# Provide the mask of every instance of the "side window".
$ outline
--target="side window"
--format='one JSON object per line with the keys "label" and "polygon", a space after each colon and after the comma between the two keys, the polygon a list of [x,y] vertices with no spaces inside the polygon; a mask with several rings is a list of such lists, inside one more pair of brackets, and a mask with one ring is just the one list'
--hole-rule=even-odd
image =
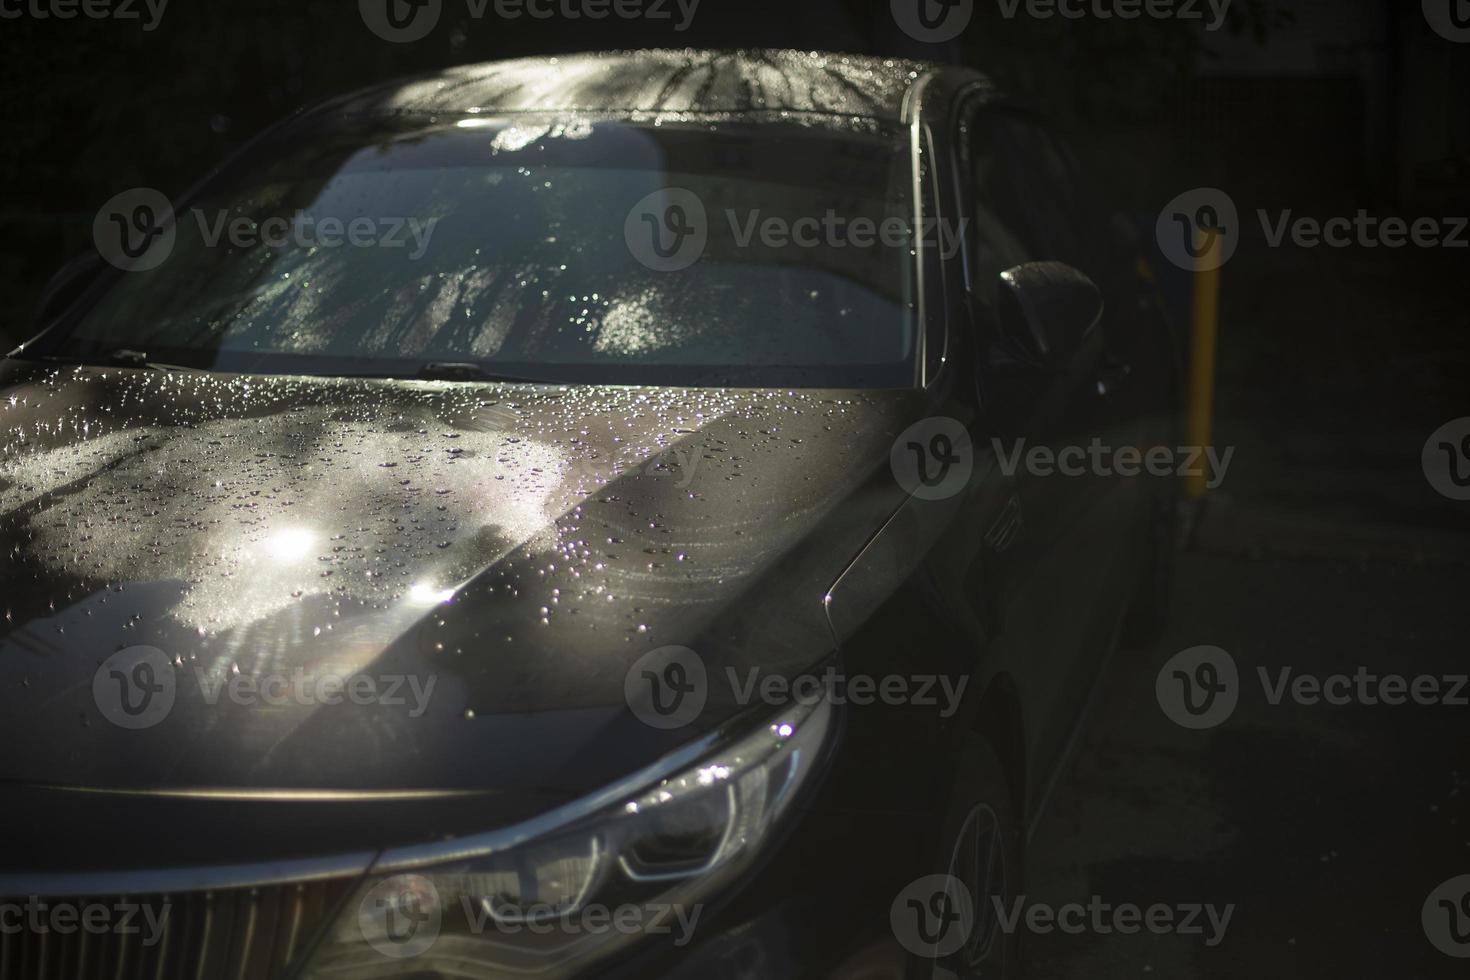
{"label": "side window", "polygon": [[1036,259],[1039,255],[1025,239],[1024,231],[1009,208],[1003,208],[1003,204],[1012,194],[1013,176],[998,149],[994,128],[995,115],[983,109],[962,123],[960,136],[967,158],[971,186],[967,187],[970,228],[968,239],[972,247],[968,270],[974,298],[978,307],[987,311],[993,308],[1000,275],[1006,269]]}
{"label": "side window", "polygon": [[992,322],[1000,287],[1000,274],[1009,268],[1031,261],[1064,261],[1102,283],[1097,237],[1090,233],[1097,222],[1083,190],[1080,172],[1067,148],[1026,116],[1009,111],[982,107],[962,123],[960,137],[967,157],[970,180],[971,261],[969,272],[985,363],[994,365],[1010,361],[1009,348],[983,328]]}
{"label": "side window", "polygon": [[983,258],[988,251],[1005,263],[998,268],[976,269],[978,283],[1019,262],[1050,260],[1065,262],[1091,275],[1097,275],[1095,249],[1087,230],[1092,223],[1091,210],[1081,191],[1078,171],[1070,152],[1034,123],[1022,116],[992,111],[979,114],[972,125],[970,149],[974,176],[976,239],[985,244],[978,251]]}

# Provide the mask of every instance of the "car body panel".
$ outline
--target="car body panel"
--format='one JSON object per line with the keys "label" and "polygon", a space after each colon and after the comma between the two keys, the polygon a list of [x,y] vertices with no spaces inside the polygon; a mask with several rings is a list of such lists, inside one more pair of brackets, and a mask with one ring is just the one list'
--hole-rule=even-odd
{"label": "car body panel", "polygon": [[[754,665],[785,674],[808,667],[833,649],[820,602],[826,586],[866,541],[870,523],[901,500],[886,476],[888,443],[912,413],[915,396],[904,392],[718,392],[230,378],[215,375],[69,369],[3,388],[8,450],[0,481],[10,571],[3,648],[6,741],[28,749],[8,758],[4,776],[17,781],[120,788],[221,787],[348,790],[593,788],[730,718],[733,703],[673,737],[640,725],[626,713],[624,675],[641,654],[670,643],[696,647],[714,672]],[[120,732],[98,714],[91,678],[120,646],[156,646],[178,662],[178,698],[165,721],[144,731]],[[234,676],[324,671],[408,678],[397,694],[406,705],[234,705],[229,694]],[[502,745],[531,741],[535,756],[503,752]],[[757,603],[773,615],[749,617]]]}
{"label": "car body panel", "polygon": [[[1114,357],[1150,347],[1124,344],[1137,311],[1114,304],[1101,334],[1062,372],[997,375],[984,360],[988,325],[965,301],[975,270],[927,251],[920,252],[927,361],[922,389],[862,391],[568,387],[252,377],[8,364],[0,369],[0,539],[7,556],[5,619],[0,625],[0,733],[14,748],[0,776],[26,789],[12,833],[36,849],[20,870],[97,870],[361,854],[504,828],[606,786],[759,710],[711,684],[711,709],[685,730],[661,731],[637,721],[625,704],[625,676],[640,656],[667,644],[695,648],[716,677],[753,668],[789,676],[832,660],[851,675],[942,675],[965,679],[964,700],[951,715],[913,704],[844,711],[835,761],[783,841],[717,913],[688,961],[745,943],[773,977],[825,971],[859,944],[889,942],[886,904],[931,855],[927,828],[946,804],[956,733],[987,728],[1000,696],[1022,730],[1008,750],[1027,820],[1036,813],[1115,637],[1143,547],[1144,489],[1137,484],[1004,473],[998,448],[1154,440],[1165,417],[1147,358],[1135,362],[1136,386],[1112,394],[1097,384]],[[659,52],[530,60],[465,68],[351,94],[296,117],[305,126],[315,113],[605,112],[808,115],[815,126],[911,122],[922,217],[967,214],[954,114],[966,94],[1001,100],[979,73],[906,62],[791,52]],[[148,731],[120,731],[100,715],[91,690],[98,667],[122,644],[167,650],[185,680],[344,663],[356,671],[438,678],[428,709],[417,718],[378,706],[247,708],[182,696],[167,719]],[[963,492],[941,501],[907,497],[890,471],[889,448],[910,424],[937,415],[959,420],[972,433],[975,475]],[[48,853],[80,829],[83,798],[112,823],[180,827],[120,859],[99,842],[59,859]],[[827,917],[828,928],[785,929],[776,908]],[[645,950],[632,976],[670,969],[666,950]],[[860,853],[863,882],[834,896],[833,876],[851,872]]]}
{"label": "car body panel", "polygon": [[931,67],[921,62],[824,53],[771,50],[707,51],[669,49],[520,59],[458,68],[367,89],[324,104],[319,111],[339,112],[490,113],[535,112],[632,112],[660,114],[785,112],[899,121],[910,85]]}

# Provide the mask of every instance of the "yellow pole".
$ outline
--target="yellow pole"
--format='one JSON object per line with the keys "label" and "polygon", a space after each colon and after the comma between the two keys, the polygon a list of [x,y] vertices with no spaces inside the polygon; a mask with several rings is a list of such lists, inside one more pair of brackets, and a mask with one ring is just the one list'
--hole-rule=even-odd
{"label": "yellow pole", "polygon": [[[1219,311],[1220,271],[1214,260],[1218,242],[1217,232],[1212,230],[1205,232],[1208,236],[1206,256],[1201,262],[1205,268],[1194,273],[1191,321],[1190,365],[1188,382],[1187,443],[1190,447],[1209,447],[1212,439],[1212,420]],[[1207,474],[1203,465],[1186,478],[1185,495],[1188,500],[1198,500],[1206,494]]]}

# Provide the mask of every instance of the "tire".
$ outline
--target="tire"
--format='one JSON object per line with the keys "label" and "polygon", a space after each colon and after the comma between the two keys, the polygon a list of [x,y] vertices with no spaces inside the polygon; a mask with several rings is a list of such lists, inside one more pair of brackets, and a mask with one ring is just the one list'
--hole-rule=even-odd
{"label": "tire", "polygon": [[[1019,935],[1002,931],[994,900],[997,896],[1009,914],[1020,890],[1022,878],[1022,851],[1019,819],[1007,776],[997,753],[983,737],[969,733],[961,746],[955,779],[930,867],[936,872],[964,882],[972,914],[964,946],[950,955],[931,959],[911,958],[910,976],[927,980],[956,977],[965,980],[1016,980],[1020,975]],[[978,879],[982,853],[993,870],[988,884]],[[967,862],[963,856],[966,852],[977,857]]]}

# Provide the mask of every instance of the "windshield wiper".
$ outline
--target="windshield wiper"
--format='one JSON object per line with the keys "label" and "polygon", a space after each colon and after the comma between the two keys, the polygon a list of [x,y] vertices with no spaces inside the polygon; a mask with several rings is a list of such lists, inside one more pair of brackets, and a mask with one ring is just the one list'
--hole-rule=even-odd
{"label": "windshield wiper", "polygon": [[128,348],[120,348],[109,352],[102,358],[105,362],[121,366],[154,369],[163,369],[161,365],[156,365],[149,361],[148,355],[144,352]]}
{"label": "windshield wiper", "polygon": [[[427,362],[411,373],[368,374],[342,373],[320,369],[313,365],[302,367],[294,373],[313,376],[350,378],[354,377],[411,380],[485,383],[554,384],[543,379],[491,372],[475,362]],[[118,348],[94,355],[70,356],[38,356],[39,361],[95,367],[113,366],[163,372],[193,372],[232,371],[230,367],[215,368],[167,363],[151,359],[146,352],[131,348]]]}
{"label": "windshield wiper", "polygon": [[206,369],[164,363],[151,360],[146,353],[131,348],[118,348],[96,357],[46,357],[42,359],[89,366],[116,366],[165,372],[182,371],[197,371]]}
{"label": "windshield wiper", "polygon": [[415,375],[416,380],[432,381],[521,383],[540,384],[546,383],[530,378],[493,374],[485,370],[481,365],[469,362],[431,362],[422,366]]}

